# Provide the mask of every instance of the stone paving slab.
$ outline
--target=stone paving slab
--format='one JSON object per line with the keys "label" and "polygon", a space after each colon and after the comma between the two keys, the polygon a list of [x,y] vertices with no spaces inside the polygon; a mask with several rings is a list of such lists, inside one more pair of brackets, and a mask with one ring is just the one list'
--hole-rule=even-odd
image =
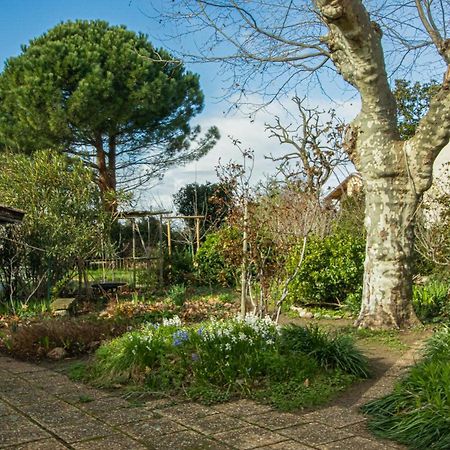
{"label": "stone paving slab", "polygon": [[68,425],[54,425],[48,426],[48,429],[56,436],[65,442],[70,443],[97,438],[104,437],[114,434],[115,430],[112,428],[96,420],[85,417],[82,421]]}
{"label": "stone paving slab", "polygon": [[215,438],[222,442],[227,444],[237,449],[243,450],[256,448],[258,447],[265,446],[287,440],[287,438],[268,430],[265,430],[256,426],[248,426],[237,430],[236,430],[215,434]]}
{"label": "stone paving slab", "polygon": [[214,410],[213,408],[194,403],[183,403],[181,404],[165,408],[153,410],[157,413],[177,420],[193,420],[205,417],[209,415],[218,414],[218,411]]}
{"label": "stone paving slab", "polygon": [[72,447],[77,450],[105,450],[109,449],[114,450],[144,450],[149,448],[147,446],[138,443],[134,440],[122,434],[113,434],[106,437],[102,438],[85,441],[72,444]]}
{"label": "stone paving slab", "polygon": [[153,450],[223,450],[230,449],[230,447],[196,432],[188,430],[165,435],[163,439],[156,440],[158,439],[153,438],[146,442]]}
{"label": "stone paving slab", "polygon": [[209,434],[214,435],[214,434],[243,428],[249,425],[245,422],[236,418],[220,414],[213,414],[205,417],[193,420],[193,419],[188,420],[184,419],[183,422],[185,425],[190,427],[205,434]]}
{"label": "stone paving slab", "polygon": [[267,412],[272,411],[274,409],[267,405],[260,404],[250,400],[242,399],[242,400],[221,404],[214,407],[215,411],[237,417],[252,416],[257,414],[261,414]]}
{"label": "stone paving slab", "polygon": [[315,411],[301,416],[301,420],[304,422],[316,422],[338,428],[342,428],[360,422],[366,421],[365,417],[356,411],[349,410],[349,408],[345,408],[334,406]]}
{"label": "stone paving slab", "polygon": [[279,431],[279,433],[293,440],[295,440],[307,445],[313,446],[323,446],[325,444],[345,439],[353,436],[353,434],[343,430],[335,428],[319,423],[309,423],[285,429]]}
{"label": "stone paving slab", "polygon": [[152,410],[140,407],[128,407],[124,408],[109,410],[97,411],[92,415],[110,425],[116,425],[127,424],[131,422],[135,422],[145,420],[150,420],[156,417],[155,413]]}
{"label": "stone paving slab", "polygon": [[12,414],[16,411],[2,401],[0,399],[0,417],[7,415]]}
{"label": "stone paving slab", "polygon": [[387,450],[395,448],[383,443],[357,436],[343,440],[326,444],[322,448],[325,450]]}
{"label": "stone paving slab", "polygon": [[310,449],[340,450],[404,449],[401,445],[377,439],[367,430],[365,417],[359,411],[359,406],[372,398],[378,397],[390,391],[397,376],[403,374],[407,366],[413,363],[416,349],[412,349],[379,380],[348,408],[333,406],[306,413],[282,413],[269,406],[249,400],[239,400],[210,407],[191,402],[174,403],[173,399],[166,398],[147,401],[142,405],[136,406],[110,392],[98,390],[69,380],[66,376],[43,367],[0,356],[0,448],[31,450],[59,450],[64,449],[91,450],[143,450],[200,450],[204,449],[219,450],[227,449],[306,450]]}
{"label": "stone paving slab", "polygon": [[284,413],[276,411],[270,411],[265,413],[264,413],[253,416],[244,416],[243,419],[248,422],[253,424],[264,427],[272,431],[274,431],[308,422],[304,415],[300,416],[295,414],[289,413]]}
{"label": "stone paving slab", "polygon": [[[287,440],[289,441],[284,441],[279,443],[268,446],[260,447],[261,450],[310,450],[317,447],[311,447],[292,440]],[[359,450],[363,450],[365,449],[361,449]]]}
{"label": "stone paving slab", "polygon": [[119,426],[118,429],[136,439],[142,441],[149,441],[152,439],[158,439],[165,435],[182,431],[186,431],[189,429],[178,423],[166,418],[157,418],[144,421],[131,423],[121,426]]}
{"label": "stone paving slab", "polygon": [[50,437],[51,435],[38,426],[31,422],[21,415],[17,414],[10,414],[1,418],[0,423],[0,448],[10,445],[15,445],[24,443],[42,438]]}
{"label": "stone paving slab", "polygon": [[64,450],[70,448],[53,438],[47,438],[49,439],[44,439],[36,441],[26,443],[18,446],[8,447],[8,449],[21,450]]}

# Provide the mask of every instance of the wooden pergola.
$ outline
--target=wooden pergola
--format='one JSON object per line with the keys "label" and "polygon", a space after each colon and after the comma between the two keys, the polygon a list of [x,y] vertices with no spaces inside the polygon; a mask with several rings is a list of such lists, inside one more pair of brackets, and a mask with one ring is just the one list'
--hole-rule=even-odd
{"label": "wooden pergola", "polygon": [[0,223],[1,225],[18,223],[22,222],[25,212],[21,210],[9,207],[3,206],[5,205],[0,205]]}
{"label": "wooden pergola", "polygon": [[[119,212],[118,219],[123,219],[130,220],[132,227],[132,249],[133,271],[133,281],[136,286],[136,261],[139,259],[144,259],[149,261],[152,259],[157,259],[159,267],[159,279],[161,286],[163,283],[163,269],[164,265],[163,240],[162,224],[163,216],[167,214],[171,214],[171,211],[151,211],[127,211]],[[151,258],[148,254],[143,258],[136,258],[136,235],[138,230],[137,228],[136,219],[153,217],[155,216],[159,216],[159,225],[158,229],[159,239],[159,256],[155,258]],[[149,236],[150,234],[150,228],[149,230]]]}
{"label": "wooden pergola", "polygon": [[171,239],[171,220],[180,219],[195,219],[196,241],[196,249],[198,252],[200,245],[200,219],[204,219],[206,217],[202,215],[190,215],[188,216],[182,215],[178,216],[166,216],[163,218],[167,220],[167,236],[168,252],[170,257],[172,252]]}

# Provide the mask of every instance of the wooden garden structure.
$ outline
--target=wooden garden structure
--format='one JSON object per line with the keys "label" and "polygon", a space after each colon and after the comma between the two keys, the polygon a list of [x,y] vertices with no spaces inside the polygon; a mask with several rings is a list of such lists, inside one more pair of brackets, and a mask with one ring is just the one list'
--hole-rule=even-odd
{"label": "wooden garden structure", "polygon": [[[163,216],[166,214],[171,214],[171,211],[130,211],[119,213],[118,219],[125,219],[130,220],[132,227],[132,250],[133,272],[133,283],[136,287],[136,262],[139,260],[144,260],[149,262],[152,260],[158,260],[159,277],[159,281],[162,286],[164,278],[164,262],[163,239]],[[139,231],[136,223],[136,219],[141,218],[147,218],[154,217],[159,215],[158,228],[158,245],[159,249],[158,256],[152,257],[146,252],[146,256],[142,257],[136,257],[136,239]],[[145,250],[145,245],[139,233],[139,235],[142,244]],[[148,224],[150,230],[150,221]]]}
{"label": "wooden garden structure", "polygon": [[201,215],[196,215],[186,216],[183,215],[179,216],[166,216],[163,218],[167,220],[167,237],[168,253],[170,257],[172,252],[171,229],[171,220],[180,219],[187,219],[185,220],[194,219],[195,221],[195,225],[196,245],[196,249],[198,252],[200,245],[200,219],[204,219],[206,217]]}
{"label": "wooden garden structure", "polygon": [[21,210],[9,207],[3,206],[5,205],[0,205],[0,223],[1,225],[8,224],[20,223],[23,219],[25,212]]}
{"label": "wooden garden structure", "polygon": [[[127,261],[131,260],[133,285],[136,286],[137,282],[137,267],[140,262],[146,262],[149,268],[151,261],[157,261],[159,282],[162,286],[164,279],[164,255],[163,234],[164,220],[166,225],[168,257],[170,257],[172,253],[171,220],[182,219],[188,220],[191,219],[195,221],[195,248],[198,252],[200,245],[200,220],[205,218],[205,216],[199,215],[186,216],[182,215],[170,215],[173,211],[155,211],[143,210],[141,211],[122,211],[117,214],[117,220],[127,220],[131,222],[132,236],[132,254],[131,258],[117,258],[111,259],[105,258],[105,255],[100,259],[91,262],[100,266],[103,270],[103,283],[97,283],[100,284],[115,283],[114,274],[111,281],[106,279],[106,269],[109,263],[113,263],[114,268],[125,268]],[[151,256],[149,251],[150,247],[150,217],[158,217],[158,236],[157,240],[158,252],[156,256]],[[137,219],[144,219],[148,218],[148,242],[145,243],[138,226]],[[137,256],[137,251],[140,244],[144,250],[145,256]]]}

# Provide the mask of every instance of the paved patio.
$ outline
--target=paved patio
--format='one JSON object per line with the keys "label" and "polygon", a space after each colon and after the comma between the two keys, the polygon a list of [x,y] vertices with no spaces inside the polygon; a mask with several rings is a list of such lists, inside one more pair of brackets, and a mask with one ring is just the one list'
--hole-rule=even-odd
{"label": "paved patio", "polygon": [[133,406],[126,400],[103,391],[72,382],[66,376],[43,367],[0,356],[0,448],[32,450],[86,449],[130,449],[134,450],[147,449],[161,450],[244,449],[300,450],[309,449],[346,450],[399,449],[403,447],[390,442],[376,440],[367,430],[365,424],[366,418],[357,410],[361,404],[389,392],[395,380],[404,369],[413,362],[416,349],[412,349],[400,360],[375,384],[358,398],[351,407],[333,406],[302,414],[281,413],[268,406],[245,400],[208,407],[190,402],[174,404],[164,400],[151,401],[139,406]]}

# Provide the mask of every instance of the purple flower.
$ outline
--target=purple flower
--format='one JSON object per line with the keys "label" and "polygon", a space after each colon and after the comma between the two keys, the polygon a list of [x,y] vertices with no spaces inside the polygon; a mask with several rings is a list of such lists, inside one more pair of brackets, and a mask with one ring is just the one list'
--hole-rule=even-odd
{"label": "purple flower", "polygon": [[194,361],[198,361],[199,359],[199,355],[196,353],[192,353],[191,358]]}
{"label": "purple flower", "polygon": [[189,337],[188,333],[184,330],[178,330],[174,333],[173,334],[173,344],[174,346],[178,346],[189,339]]}

